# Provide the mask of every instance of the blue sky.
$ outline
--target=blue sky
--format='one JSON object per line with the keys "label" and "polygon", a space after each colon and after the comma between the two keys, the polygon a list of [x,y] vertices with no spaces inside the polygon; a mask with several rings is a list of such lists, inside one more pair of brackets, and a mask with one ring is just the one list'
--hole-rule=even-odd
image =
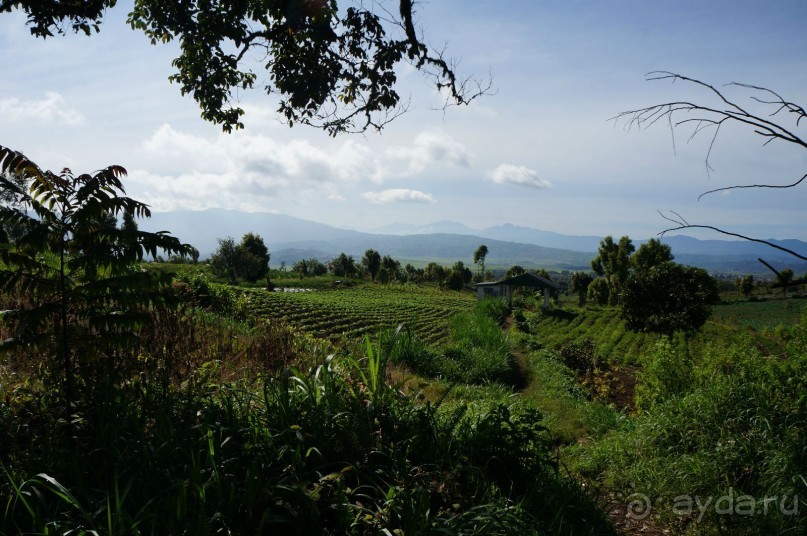
{"label": "blue sky", "polygon": [[[0,145],[20,150],[45,167],[86,172],[115,163],[128,168],[127,193],[159,210],[221,208],[278,212],[348,228],[368,230],[395,222],[423,224],[449,218],[477,228],[508,223],[573,234],[627,234],[636,239],[650,238],[666,227],[657,211],[675,210],[693,223],[711,224],[760,237],[807,239],[807,186],[782,192],[745,191],[696,199],[702,191],[732,184],[793,181],[807,171],[807,151],[778,144],[763,148],[759,139],[741,130],[725,130],[714,147],[711,176],[704,169],[708,136],[686,143],[686,132],[677,133],[675,152],[667,128],[628,132],[608,120],[620,111],[671,100],[704,99],[706,94],[680,84],[644,81],[645,72],[669,70],[719,85],[734,81],[771,87],[790,100],[807,106],[807,1],[543,1],[441,0],[417,5],[419,24],[431,45],[445,46],[463,73],[493,77],[495,93],[466,106],[439,110],[441,99],[420,74],[405,66],[400,71],[401,93],[411,96],[411,110],[379,133],[332,138],[310,127],[286,127],[275,117],[276,100],[257,91],[241,95],[248,128],[230,135],[201,120],[196,103],[168,82],[175,46],[154,46],[125,24],[127,1],[108,12],[101,34],[37,40],[30,36],[20,14],[0,15]],[[732,96],[747,103],[748,92],[727,89]],[[807,138],[807,125],[802,121],[801,136]]]}

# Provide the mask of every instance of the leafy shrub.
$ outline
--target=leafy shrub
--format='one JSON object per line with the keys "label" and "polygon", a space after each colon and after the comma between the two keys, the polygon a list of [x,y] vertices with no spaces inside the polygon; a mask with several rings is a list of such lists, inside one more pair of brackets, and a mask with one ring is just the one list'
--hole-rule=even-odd
{"label": "leafy shrub", "polygon": [[446,370],[441,356],[427,345],[421,338],[408,327],[400,326],[396,329],[390,329],[380,332],[378,336],[381,352],[388,358],[391,363],[406,365],[414,371],[428,377],[433,377],[449,375],[454,376],[453,371]]}
{"label": "leafy shrub", "polygon": [[563,364],[572,370],[581,373],[592,371],[598,366],[598,358],[594,341],[591,339],[587,338],[579,342],[568,342],[563,344],[558,348],[557,352],[560,359]]}
{"label": "leafy shrub", "polygon": [[477,303],[475,309],[485,316],[489,317],[495,321],[501,326],[511,311],[505,300],[494,298],[487,298]]}
{"label": "leafy shrub", "polygon": [[671,397],[684,395],[692,390],[694,377],[693,366],[685,341],[680,340],[674,341],[668,338],[661,338],[656,344],[652,354],[643,369],[636,390],[636,403],[638,408],[642,410],[650,410],[656,405]]}
{"label": "leafy shrub", "polygon": [[588,301],[601,306],[608,304],[610,292],[606,278],[602,277],[593,280],[587,287],[587,297]]}
{"label": "leafy shrub", "polygon": [[[788,509],[794,500],[801,501],[796,508],[803,508],[807,484],[804,479],[807,469],[807,406],[804,395],[807,390],[807,353],[801,351],[786,358],[765,358],[749,341],[740,341],[734,348],[707,351],[701,362],[693,363],[691,375],[686,373],[685,353],[668,344],[660,343],[649,373],[650,381],[644,398],[650,410],[588,451],[581,466],[587,474],[601,475],[616,488],[644,494],[652,498],[656,511],[670,513],[677,496],[685,495],[702,499],[746,495],[754,498],[754,509],[761,509],[766,498],[777,497],[777,503],[765,514],[747,516],[737,512],[721,515],[709,507],[700,521],[718,532],[760,534],[804,533],[807,529],[807,516],[782,513],[779,500],[787,498]],[[693,515],[678,518],[677,522],[690,523],[701,514],[696,510]],[[667,386],[677,394],[663,393]],[[807,331],[807,322],[797,329]]]}
{"label": "leafy shrub", "polygon": [[239,293],[228,285],[224,285],[211,282],[203,274],[194,274],[190,276],[181,276],[179,284],[174,285],[173,290],[184,302],[205,310],[238,320],[245,320],[250,317],[249,306],[249,301],[243,294]]}
{"label": "leafy shrub", "polygon": [[628,329],[639,332],[661,333],[669,336],[678,331],[685,332],[692,332],[701,328],[711,314],[712,305],[720,301],[715,280],[704,270],[670,262],[666,262],[643,272],[636,272],[630,276],[621,297],[623,303],[620,315],[625,321]]}

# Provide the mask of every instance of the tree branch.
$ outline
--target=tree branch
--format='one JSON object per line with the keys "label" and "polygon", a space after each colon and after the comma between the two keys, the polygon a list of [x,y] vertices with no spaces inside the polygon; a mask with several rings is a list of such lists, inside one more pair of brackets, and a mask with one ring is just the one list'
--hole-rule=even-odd
{"label": "tree branch", "polygon": [[737,185],[719,188],[707,191],[699,195],[698,200],[699,200],[704,196],[713,193],[736,189],[759,188],[781,189],[792,188],[799,185],[803,181],[807,180],[807,173],[798,180],[792,184],[780,185],[759,184],[749,185]]}
{"label": "tree branch", "polygon": [[743,239],[749,241],[764,244],[789,254],[802,260],[807,261],[807,256],[802,255],[790,249],[786,248],[765,240],[749,237],[744,235],[724,230],[713,226],[705,225],[690,224],[678,214],[673,211],[670,212],[677,217],[672,218],[663,214],[662,212],[658,211],[662,218],[677,225],[674,227],[668,228],[657,234],[663,236],[667,233],[674,231],[686,229],[708,229],[725,235]]}

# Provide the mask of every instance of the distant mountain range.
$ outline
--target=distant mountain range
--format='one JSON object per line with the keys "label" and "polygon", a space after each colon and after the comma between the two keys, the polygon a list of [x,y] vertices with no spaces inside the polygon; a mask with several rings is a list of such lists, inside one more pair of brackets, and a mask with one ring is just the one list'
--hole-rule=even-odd
{"label": "distant mountain range", "polygon": [[[139,224],[145,230],[165,230],[198,248],[202,258],[208,257],[218,246],[217,239],[231,236],[237,240],[248,231],[261,234],[270,250],[273,266],[284,262],[291,264],[303,258],[331,259],[341,252],[360,258],[367,249],[372,248],[400,260],[418,265],[433,261],[450,265],[459,260],[471,265],[473,253],[480,244],[486,244],[489,251],[487,262],[488,267],[506,267],[519,264],[527,268],[545,268],[551,270],[587,270],[602,237],[568,235],[507,224],[481,229],[472,229],[459,222],[442,221],[427,225],[391,224],[368,233],[342,229],[323,224],[275,213],[249,213],[218,209],[202,211],[179,211],[153,214],[152,218]],[[799,275],[807,270],[807,264],[766,245],[747,241],[701,240],[682,235],[664,237],[663,241],[670,245],[677,261],[716,272],[770,275],[770,271],[756,260],[760,256],[777,268],[791,267]],[[807,243],[797,240],[770,240],[772,242],[807,256]]]}

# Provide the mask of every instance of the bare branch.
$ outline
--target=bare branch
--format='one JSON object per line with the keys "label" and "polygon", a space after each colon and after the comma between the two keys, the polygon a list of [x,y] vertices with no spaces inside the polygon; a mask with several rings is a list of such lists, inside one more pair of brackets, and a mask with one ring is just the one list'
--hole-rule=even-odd
{"label": "bare branch", "polygon": [[761,184],[747,185],[737,185],[710,190],[703,193],[697,198],[699,200],[706,195],[718,192],[736,189],[759,188],[781,189],[792,188],[799,185],[803,181],[807,180],[807,173],[798,180],[792,184],[780,185]]}
{"label": "bare branch", "polygon": [[[665,117],[673,138],[673,150],[676,150],[674,132],[679,127],[694,125],[688,139],[688,143],[705,130],[714,127],[714,131],[709,141],[705,159],[707,177],[712,170],[710,160],[718,137],[724,126],[731,124],[747,127],[764,140],[763,147],[774,141],[783,141],[807,150],[807,141],[794,130],[800,126],[800,120],[807,118],[807,113],[803,107],[784,99],[779,93],[764,87],[734,82],[726,85],[747,89],[757,93],[748,98],[754,103],[774,109],[765,115],[745,108],[730,98],[719,89],[702,81],[667,71],[654,71],[646,75],[647,81],[669,80],[674,83],[680,81],[704,88],[723,104],[712,106],[685,101],[674,101],[622,112],[611,118],[616,123],[624,121],[624,130],[649,128]],[[803,260],[807,258],[799,253],[770,242],[727,231],[713,226],[690,224],[676,212],[671,211],[672,216],[659,213],[666,220],[676,225],[661,232],[661,236],[670,231],[696,228],[707,229],[726,235],[764,244]],[[759,188],[778,189],[794,188],[807,180],[807,172],[798,180],[789,184],[767,184],[734,185],[710,190],[701,194],[698,199],[713,193],[737,189]],[[782,112],[795,115],[794,128],[772,119],[781,117]]]}
{"label": "bare branch", "polygon": [[768,263],[761,258],[756,259],[764,265],[774,273],[777,277],[778,278],[782,277],[781,276],[780,272],[776,270],[773,266]]}
{"label": "bare branch", "polygon": [[792,250],[771,242],[764,240],[750,237],[737,233],[727,231],[713,226],[703,225],[689,224],[677,213],[671,211],[677,218],[672,218],[659,212],[663,218],[675,224],[677,226],[668,228],[657,234],[663,237],[666,233],[686,229],[705,229],[714,231],[725,235],[743,239],[749,241],[764,244],[789,254],[799,259],[807,261],[807,256],[802,255]]}

